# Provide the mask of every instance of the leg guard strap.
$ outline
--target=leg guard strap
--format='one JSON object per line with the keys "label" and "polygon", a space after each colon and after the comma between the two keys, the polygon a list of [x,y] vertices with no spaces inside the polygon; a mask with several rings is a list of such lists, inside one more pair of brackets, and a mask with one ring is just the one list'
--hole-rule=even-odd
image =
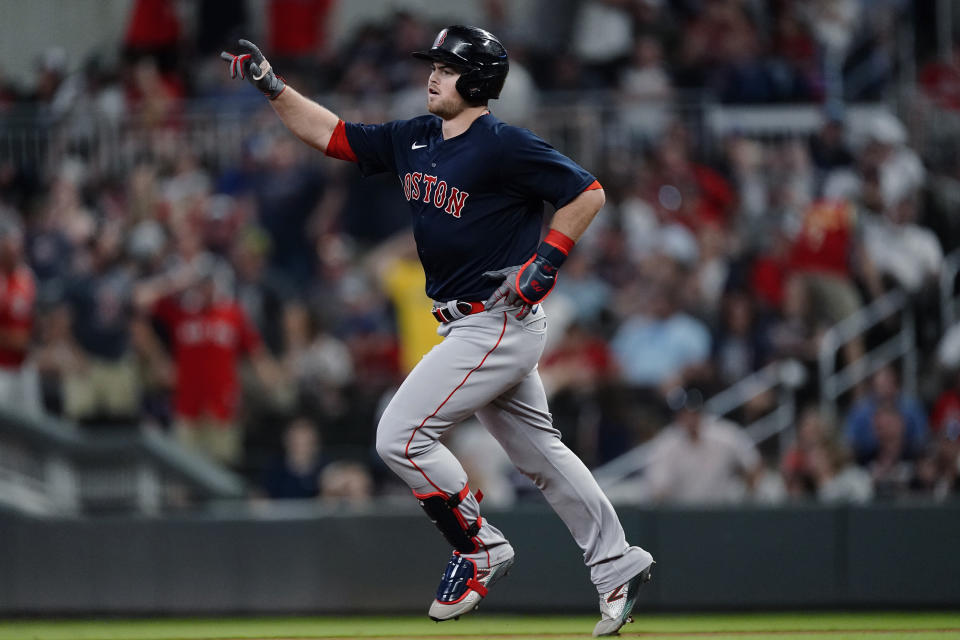
{"label": "leg guard strap", "polygon": [[451,496],[439,493],[420,495],[415,493],[420,505],[447,540],[456,550],[462,553],[475,553],[480,549],[476,537],[482,525],[481,517],[469,525],[457,507],[470,491],[466,485],[462,491]]}

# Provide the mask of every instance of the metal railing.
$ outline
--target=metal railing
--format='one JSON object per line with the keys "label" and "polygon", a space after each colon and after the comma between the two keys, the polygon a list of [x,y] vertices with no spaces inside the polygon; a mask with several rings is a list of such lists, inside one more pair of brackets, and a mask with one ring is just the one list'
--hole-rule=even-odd
{"label": "metal railing", "polygon": [[[913,314],[904,291],[896,290],[884,295],[836,324],[825,332],[820,345],[818,363],[821,409],[827,416],[835,416],[838,399],[856,385],[886,365],[900,358],[903,366],[903,388],[908,393],[915,393],[917,385],[917,354]],[[710,398],[705,404],[705,413],[721,417],[736,410],[763,394],[777,390],[778,401],[775,410],[743,427],[755,445],[777,435],[781,451],[787,447],[797,413],[795,390],[803,385],[806,374],[803,366],[795,360],[782,360],[770,364],[746,377]],[[609,489],[636,473],[642,472],[651,461],[652,447],[648,441],[594,470],[594,475],[603,488]],[[839,351],[852,340],[888,320],[899,318],[899,326],[895,334],[857,360],[839,369],[835,366]],[[957,268],[960,272],[960,256]]]}
{"label": "metal railing", "polygon": [[[740,408],[764,394],[777,391],[777,407],[768,414],[757,419],[744,427],[747,435],[755,444],[759,444],[774,436],[781,437],[780,446],[785,447],[790,428],[794,424],[796,416],[796,390],[805,383],[806,373],[802,364],[792,359],[785,359],[771,363],[749,375],[708,399],[704,405],[704,412],[716,416],[724,416]],[[594,475],[601,487],[607,489],[645,468],[649,464],[652,453],[652,446],[650,440],[594,470]]]}
{"label": "metal railing", "polygon": [[239,498],[246,492],[239,477],[200,457],[184,450],[162,433],[146,430],[123,434],[98,434],[85,432],[70,423],[47,416],[33,417],[0,408],[0,504],[27,513],[42,515],[59,515],[103,511],[124,511],[153,515],[185,499],[196,501]]}
{"label": "metal railing", "polygon": [[939,289],[941,320],[941,332],[945,333],[956,323],[958,310],[960,306],[960,294],[956,293],[956,285],[957,277],[960,272],[960,248],[952,252],[944,259],[939,276]]}
{"label": "metal railing", "polygon": [[[915,394],[917,386],[917,356],[915,322],[908,296],[901,290],[892,290],[839,322],[826,331],[821,340],[818,357],[821,411],[827,416],[835,416],[837,412],[837,402],[842,395],[883,367],[902,358],[902,387],[908,394]],[[837,368],[838,353],[849,343],[882,323],[899,319],[899,325],[895,334],[856,360]]]}
{"label": "metal railing", "polygon": [[[72,155],[82,156],[91,170],[104,175],[129,170],[142,158],[152,154],[170,158],[177,149],[188,149],[214,169],[237,165],[266,135],[288,135],[277,117],[259,101],[228,103],[199,100],[180,102],[176,111],[159,122],[134,109],[118,118],[105,115],[89,107],[80,107],[55,119],[38,110],[0,116],[0,160],[38,168],[48,175]],[[673,122],[682,122],[700,143],[700,150],[707,155],[718,148],[719,141],[732,133],[770,140],[807,136],[816,131],[822,123],[822,106],[815,104],[746,106],[718,104],[701,92],[680,94],[675,100],[657,101],[630,100],[618,92],[545,93],[527,121],[515,123],[528,127],[582,164],[598,170],[613,157],[617,162],[639,160],[649,147]],[[887,108],[880,104],[849,105],[851,127],[870,120],[864,116]],[[328,95],[318,98],[335,109],[350,113],[350,106]]]}

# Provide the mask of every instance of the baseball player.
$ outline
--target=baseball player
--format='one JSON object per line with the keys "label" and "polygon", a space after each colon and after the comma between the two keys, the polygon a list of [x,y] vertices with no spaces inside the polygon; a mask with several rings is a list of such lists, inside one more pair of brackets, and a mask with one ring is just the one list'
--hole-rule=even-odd
{"label": "baseball player", "polygon": [[[470,612],[514,563],[514,550],[502,532],[479,514],[480,492],[472,492],[461,464],[439,440],[445,430],[474,415],[500,443],[518,469],[532,479],[574,536],[600,596],[601,616],[593,635],[613,635],[628,621],[640,585],[651,578],[652,554],[628,543],[616,513],[584,464],[564,445],[551,420],[537,365],[544,346],[548,322],[540,303],[553,288],[560,266],[604,202],[604,192],[593,176],[528,131],[501,123],[487,108],[488,100],[498,98],[508,71],[508,53],[492,34],[479,28],[456,25],[441,30],[430,49],[412,54],[431,63],[427,91],[427,116],[373,125],[349,123],[287,86],[254,44],[240,39],[241,54],[220,54],[230,65],[231,75],[245,77],[266,94],[283,123],[304,142],[335,158],[356,162],[365,176],[387,171],[396,175],[412,213],[415,239],[443,341],[426,354],[399,388],[379,422],[376,445],[379,455],[411,488],[420,504],[454,549],[429,610],[429,617],[440,622]],[[556,207],[549,233],[540,241],[544,200]]]}

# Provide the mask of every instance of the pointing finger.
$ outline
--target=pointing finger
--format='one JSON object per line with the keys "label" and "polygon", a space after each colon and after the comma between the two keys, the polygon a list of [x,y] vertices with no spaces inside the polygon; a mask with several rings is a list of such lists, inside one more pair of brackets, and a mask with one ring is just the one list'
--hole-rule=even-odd
{"label": "pointing finger", "polygon": [[244,39],[240,39],[239,43],[241,47],[250,52],[254,57],[257,63],[264,59],[263,55],[259,49],[256,45],[249,41]]}

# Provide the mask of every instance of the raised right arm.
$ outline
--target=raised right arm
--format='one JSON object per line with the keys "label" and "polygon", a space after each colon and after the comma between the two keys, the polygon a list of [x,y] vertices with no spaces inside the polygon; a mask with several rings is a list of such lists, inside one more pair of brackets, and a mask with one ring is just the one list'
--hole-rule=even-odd
{"label": "raised right arm", "polygon": [[246,40],[239,40],[239,46],[242,52],[236,55],[226,52],[221,52],[221,58],[230,63],[231,77],[235,78],[238,74],[249,81],[269,98],[272,106],[287,128],[305,143],[324,152],[340,120],[338,116],[324,107],[300,94],[291,87],[287,86],[283,79],[276,74],[257,46]]}
{"label": "raised right arm", "polygon": [[289,86],[276,98],[269,102],[286,127],[303,142],[321,151],[326,152],[328,144],[340,119],[336,114],[314,101],[304,96]]}

